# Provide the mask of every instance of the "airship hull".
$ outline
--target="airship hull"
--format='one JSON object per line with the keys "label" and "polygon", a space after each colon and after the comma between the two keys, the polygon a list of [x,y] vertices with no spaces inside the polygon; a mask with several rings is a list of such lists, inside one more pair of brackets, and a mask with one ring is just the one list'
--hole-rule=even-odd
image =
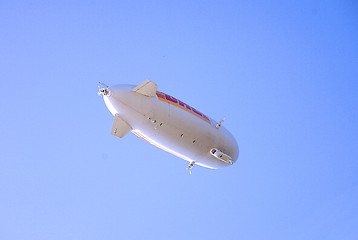
{"label": "airship hull", "polygon": [[222,126],[197,110],[177,99],[167,94],[156,90],[156,85],[149,81],[149,85],[147,81],[138,86],[128,85],[119,85],[108,88],[106,94],[103,94],[104,100],[108,108],[115,118],[112,128],[112,134],[121,138],[130,131],[150,143],[160,148],[192,163],[206,167],[215,169],[225,167],[232,164],[237,160],[239,152],[237,143],[234,137]]}

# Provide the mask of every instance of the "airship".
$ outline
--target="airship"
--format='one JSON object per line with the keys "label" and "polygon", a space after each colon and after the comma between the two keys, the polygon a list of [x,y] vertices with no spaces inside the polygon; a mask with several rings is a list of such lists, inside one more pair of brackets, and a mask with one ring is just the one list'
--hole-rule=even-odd
{"label": "airship", "polygon": [[168,94],[157,90],[157,84],[149,80],[147,80],[137,86],[125,84],[122,84],[109,87],[107,85],[100,83],[98,95],[102,95],[106,106],[114,117],[111,134],[117,137],[122,138],[130,132],[134,134],[155,146],[168,152],[189,162],[187,169],[191,172],[192,166],[197,165],[213,169],[217,169],[229,166],[236,162],[239,154],[239,150],[237,142],[231,133],[222,125],[224,120],[217,122],[193,107]]}

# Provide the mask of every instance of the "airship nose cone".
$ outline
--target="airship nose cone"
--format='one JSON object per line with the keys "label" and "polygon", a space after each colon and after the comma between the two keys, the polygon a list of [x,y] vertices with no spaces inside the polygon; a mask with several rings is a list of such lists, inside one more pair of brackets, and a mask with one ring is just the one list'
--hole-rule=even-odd
{"label": "airship nose cone", "polygon": [[97,94],[99,95],[108,96],[110,95],[110,91],[108,86],[107,85],[100,82],[99,81],[98,86],[99,90]]}
{"label": "airship nose cone", "polygon": [[114,115],[118,112],[117,111],[114,105],[111,100],[110,95],[111,97],[112,93],[108,86],[102,83],[100,83],[98,84],[99,90],[97,94],[100,95],[98,96],[102,95],[105,103],[110,112]]}
{"label": "airship nose cone", "polygon": [[109,89],[105,88],[100,88],[102,89],[99,89],[98,95],[109,96],[110,94],[110,93]]}
{"label": "airship nose cone", "polygon": [[133,87],[132,85],[126,85],[122,84],[109,87],[103,84],[99,86],[99,90],[98,94],[103,96],[103,98],[107,107],[112,114],[114,116],[121,111],[123,111],[124,106],[130,104],[131,99],[133,103],[133,99],[131,97],[131,91]]}

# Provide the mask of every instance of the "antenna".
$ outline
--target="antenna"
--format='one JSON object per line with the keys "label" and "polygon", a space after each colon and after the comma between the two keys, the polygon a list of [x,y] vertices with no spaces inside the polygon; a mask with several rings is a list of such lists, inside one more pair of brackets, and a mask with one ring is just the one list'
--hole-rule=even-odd
{"label": "antenna", "polygon": [[217,129],[219,129],[224,121],[225,121],[225,118],[219,122],[216,126]]}

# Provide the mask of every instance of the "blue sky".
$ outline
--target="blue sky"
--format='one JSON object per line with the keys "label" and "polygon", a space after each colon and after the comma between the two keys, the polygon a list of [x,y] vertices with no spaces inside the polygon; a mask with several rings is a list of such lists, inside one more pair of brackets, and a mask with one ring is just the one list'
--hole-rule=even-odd
{"label": "blue sky", "polygon": [[[358,235],[358,127],[358,6],[356,1],[0,1],[0,77],[2,92],[0,124],[0,239],[290,239],[356,239]],[[238,140],[241,155],[235,165],[218,171],[195,166],[192,176],[186,170],[187,162],[152,146],[132,134],[120,139],[109,134],[114,119],[97,93],[97,81],[111,85],[123,83],[138,84],[149,78],[158,84],[158,89],[183,101],[216,120],[226,119],[224,124]]]}

